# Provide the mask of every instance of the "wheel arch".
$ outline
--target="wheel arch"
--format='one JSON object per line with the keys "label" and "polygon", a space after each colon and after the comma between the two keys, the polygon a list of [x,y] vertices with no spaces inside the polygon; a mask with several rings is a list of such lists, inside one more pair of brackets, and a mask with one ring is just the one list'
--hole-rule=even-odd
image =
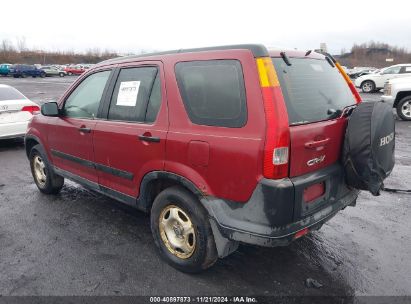
{"label": "wheel arch", "polygon": [[401,100],[406,97],[411,96],[411,91],[401,91],[397,93],[393,106],[394,107],[396,107]]}
{"label": "wheel arch", "polygon": [[157,195],[162,191],[169,187],[176,186],[180,186],[187,190],[193,194],[200,199],[204,195],[195,184],[186,178],[177,174],[171,172],[163,171],[153,171],[145,175],[141,183],[140,188],[139,197],[137,198],[137,202],[138,208],[146,211],[150,210],[154,200]]}
{"label": "wheel arch", "polygon": [[360,89],[364,83],[370,81],[368,82],[372,82],[374,85],[375,90],[376,88],[376,82],[374,80],[370,79],[366,79],[362,81],[360,85]]}
{"label": "wheel arch", "polygon": [[25,144],[26,156],[29,157],[31,149],[36,145],[41,143],[40,139],[37,136],[33,135],[26,135],[24,140]]}

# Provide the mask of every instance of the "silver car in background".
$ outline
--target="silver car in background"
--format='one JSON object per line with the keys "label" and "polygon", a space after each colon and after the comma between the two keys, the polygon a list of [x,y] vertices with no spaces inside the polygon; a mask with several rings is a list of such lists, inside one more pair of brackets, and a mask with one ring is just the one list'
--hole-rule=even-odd
{"label": "silver car in background", "polygon": [[67,75],[67,71],[66,73],[63,69],[59,69],[58,67],[54,66],[42,66],[41,68],[46,74],[46,76],[58,76],[63,77]]}

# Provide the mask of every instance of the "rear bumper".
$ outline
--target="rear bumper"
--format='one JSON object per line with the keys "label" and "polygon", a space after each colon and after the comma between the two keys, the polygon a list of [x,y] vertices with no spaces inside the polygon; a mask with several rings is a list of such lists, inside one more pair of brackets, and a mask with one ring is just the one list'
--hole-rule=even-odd
{"label": "rear bumper", "polygon": [[0,139],[16,138],[20,137],[24,137],[26,132],[29,121],[26,121],[22,122],[8,123],[0,124]]}
{"label": "rear bumper", "polygon": [[[319,171],[296,178],[277,180],[271,180],[263,179],[257,186],[250,199],[247,203],[237,203],[209,197],[202,200],[203,204],[208,210],[212,224],[218,231],[223,238],[232,241],[270,247],[287,245],[294,240],[297,232],[306,228],[310,230],[317,230],[327,221],[333,217],[337,212],[349,205],[355,204],[359,191],[348,189],[345,184],[341,165],[333,165]],[[309,208],[303,200],[303,192],[305,188],[319,182],[324,182],[326,186],[325,194],[311,203]]]}

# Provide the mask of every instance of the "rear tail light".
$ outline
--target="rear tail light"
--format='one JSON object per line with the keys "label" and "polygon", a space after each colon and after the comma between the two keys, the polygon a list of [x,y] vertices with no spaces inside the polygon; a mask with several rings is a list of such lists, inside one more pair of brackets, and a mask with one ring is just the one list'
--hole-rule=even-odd
{"label": "rear tail light", "polygon": [[289,169],[289,153],[290,137],[288,115],[276,72],[274,66],[270,57],[264,57],[256,59],[265,112],[266,126],[266,134],[263,161],[263,177],[271,179],[277,179],[287,177]]}
{"label": "rear tail light", "polygon": [[287,164],[288,162],[288,154],[289,148],[287,147],[284,147],[280,148],[276,148],[274,149],[273,158],[273,164],[276,165],[280,165]]}
{"label": "rear tail light", "polygon": [[39,114],[40,110],[41,109],[37,106],[25,106],[20,110],[23,111],[29,112],[33,115]]}

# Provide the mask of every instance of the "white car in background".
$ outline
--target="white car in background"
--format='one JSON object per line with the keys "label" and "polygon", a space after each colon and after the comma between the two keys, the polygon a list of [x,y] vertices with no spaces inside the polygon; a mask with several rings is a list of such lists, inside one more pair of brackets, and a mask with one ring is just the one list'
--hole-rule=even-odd
{"label": "white car in background", "polygon": [[29,122],[33,115],[39,113],[40,109],[38,105],[31,101],[16,89],[8,85],[0,84],[0,139],[24,137]]}
{"label": "white car in background", "polygon": [[361,89],[364,93],[371,93],[378,90],[382,89],[387,81],[394,78],[400,78],[407,77],[411,75],[411,64],[400,64],[388,67],[380,70],[376,73],[361,76],[355,79],[355,86]]}
{"label": "white car in background", "polygon": [[402,78],[389,80],[384,87],[384,93],[382,97],[381,96],[382,101],[388,104],[396,109],[398,117],[404,120],[411,121],[411,73],[410,76]]}

